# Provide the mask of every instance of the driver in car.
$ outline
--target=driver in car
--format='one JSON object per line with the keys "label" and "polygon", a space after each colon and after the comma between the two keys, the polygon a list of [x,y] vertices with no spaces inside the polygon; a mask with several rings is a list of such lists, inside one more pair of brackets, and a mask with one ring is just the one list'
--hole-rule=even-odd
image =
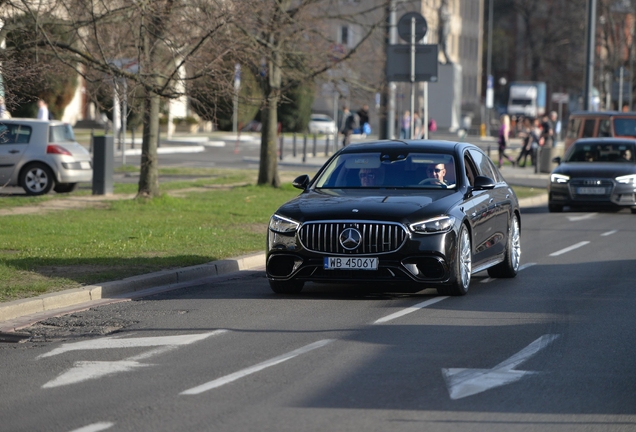
{"label": "driver in car", "polygon": [[424,184],[439,185],[447,187],[450,186],[444,178],[446,171],[444,163],[432,163],[427,168],[427,174],[428,178],[419,183]]}

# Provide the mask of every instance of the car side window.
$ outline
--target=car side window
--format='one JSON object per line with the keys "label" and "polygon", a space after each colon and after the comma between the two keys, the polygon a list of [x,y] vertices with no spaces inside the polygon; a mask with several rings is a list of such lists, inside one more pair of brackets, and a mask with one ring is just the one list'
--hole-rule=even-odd
{"label": "car side window", "polygon": [[465,172],[470,186],[474,186],[475,182],[475,178],[477,175],[476,170],[472,161],[469,156],[466,154],[464,156],[464,160]]}
{"label": "car side window", "polygon": [[17,124],[12,124],[0,123],[0,145],[5,144],[28,144],[30,140],[31,132],[31,127],[23,125]]}
{"label": "car side window", "polygon": [[605,120],[601,120],[599,124],[598,137],[611,137],[610,120],[608,119],[603,119]]}
{"label": "car side window", "polygon": [[593,137],[594,135],[594,131],[596,120],[597,119],[586,119],[584,123],[583,132],[582,137]]}
{"label": "car side window", "polygon": [[483,153],[477,150],[469,149],[468,151],[471,157],[475,163],[478,169],[477,175],[480,175],[488,177],[498,182],[498,177],[490,159]]}
{"label": "car side window", "polygon": [[578,134],[580,129],[581,121],[582,120],[578,118],[574,118],[569,121],[569,123],[567,133],[567,138],[570,138],[574,139],[578,138]]}

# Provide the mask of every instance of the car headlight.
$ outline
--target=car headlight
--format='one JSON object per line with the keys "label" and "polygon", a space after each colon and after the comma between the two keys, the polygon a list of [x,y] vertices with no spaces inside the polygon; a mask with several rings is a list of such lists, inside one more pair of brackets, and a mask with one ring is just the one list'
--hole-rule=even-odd
{"label": "car headlight", "polygon": [[417,233],[428,234],[446,232],[450,231],[455,223],[455,217],[446,215],[440,216],[423,221],[411,224],[409,227],[413,232]]}
{"label": "car headlight", "polygon": [[551,174],[550,179],[551,183],[558,183],[562,184],[567,183],[570,179],[570,177],[566,175],[558,174]]}
{"label": "car headlight", "polygon": [[269,224],[269,229],[275,232],[280,233],[289,233],[297,231],[300,225],[299,223],[291,219],[275,214],[271,218]]}
{"label": "car headlight", "polygon": [[631,174],[633,175],[620,176],[615,178],[615,179],[618,183],[627,184],[635,184],[636,182],[636,175],[635,175]]}

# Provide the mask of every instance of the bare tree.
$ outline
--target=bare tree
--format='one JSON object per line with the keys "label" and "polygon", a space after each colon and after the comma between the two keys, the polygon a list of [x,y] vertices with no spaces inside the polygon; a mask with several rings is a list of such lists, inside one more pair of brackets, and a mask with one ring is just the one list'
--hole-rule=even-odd
{"label": "bare tree", "polygon": [[[280,183],[277,170],[277,137],[278,123],[277,110],[285,89],[297,83],[312,80],[339,64],[352,60],[359,49],[379,27],[384,24],[385,18],[383,14],[384,6],[382,2],[362,9],[348,10],[340,6],[340,2],[328,0],[249,0],[251,14],[233,23],[243,34],[243,43],[253,70],[259,71],[264,97],[261,114],[262,126],[261,148],[258,184],[278,187]],[[336,55],[334,48],[337,41],[331,26],[335,22],[347,20],[361,22],[365,15],[374,16],[363,29],[356,44],[346,52]]]}

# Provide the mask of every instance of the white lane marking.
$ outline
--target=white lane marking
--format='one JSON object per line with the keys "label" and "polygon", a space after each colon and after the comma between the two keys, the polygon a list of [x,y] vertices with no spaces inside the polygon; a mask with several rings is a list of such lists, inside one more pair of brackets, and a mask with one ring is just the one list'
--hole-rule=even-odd
{"label": "white lane marking", "polygon": [[549,256],[558,256],[566,253],[579,248],[586,245],[590,243],[589,241],[583,241],[576,244],[558,251],[550,254]]}
{"label": "white lane marking", "polygon": [[62,344],[62,346],[35,358],[38,359],[48,357],[64,353],[69,351],[84,350],[111,349],[116,348],[144,347],[159,346],[174,346],[185,345],[200,341],[211,336],[226,332],[228,330],[215,330],[217,331],[199,334],[170,336],[137,338],[116,338],[110,337],[73,343]]}
{"label": "white lane marking", "polygon": [[[146,339],[162,339],[154,342],[161,342],[159,347],[150,351],[133,356],[120,361],[80,361],[74,362],[73,367],[52,380],[44,384],[41,388],[51,388],[78,383],[89,380],[93,380],[119,373],[127,372],[146,367],[153,366],[152,364],[142,364],[140,361],[171,351],[182,345],[193,343],[213,335],[218,335],[227,332],[227,330],[219,330],[212,332],[199,335],[189,335],[181,336],[181,339],[166,339],[165,337],[143,338],[117,339],[119,341],[136,341],[140,343],[139,345],[126,345],[126,347],[131,346],[151,346]],[[104,345],[97,345],[90,349],[104,349]],[[118,345],[110,348],[122,348]],[[169,341],[173,343],[168,345],[164,344]],[[113,339],[107,338],[109,342],[113,342]],[[87,349],[86,345],[82,345],[83,349]],[[53,351],[49,354],[53,355]]]}
{"label": "white lane marking", "polygon": [[108,422],[98,422],[100,423],[96,423],[79,428],[72,431],[70,432],[97,432],[105,430],[111,428],[116,423]]}
{"label": "white lane marking", "polygon": [[308,352],[322,347],[334,341],[333,339],[325,339],[314,343],[258,364],[220,378],[214,380],[196,387],[183,391],[180,395],[196,395],[224,385],[230,383],[239,379],[267,368],[281,363]]}
{"label": "white lane marking", "polygon": [[419,310],[446,299],[450,297],[447,296],[440,296],[415,305],[398,312],[389,315],[379,319],[372,324],[378,324],[385,323],[392,320],[408,314]]}
{"label": "white lane marking", "polygon": [[559,335],[553,334],[548,334],[541,337],[516,354],[491,369],[478,369],[458,368],[442,369],[451,399],[455,400],[483,392],[490,389],[515,382],[527,375],[535,374],[538,372],[513,370],[514,368],[530,358],[559,337]]}
{"label": "white lane marking", "polygon": [[606,232],[600,235],[603,236],[609,236],[614,234],[618,232],[618,230],[613,230]]}
{"label": "white lane marking", "polygon": [[593,218],[599,213],[590,213],[585,215],[579,216],[568,216],[568,219],[571,221],[579,221]]}

